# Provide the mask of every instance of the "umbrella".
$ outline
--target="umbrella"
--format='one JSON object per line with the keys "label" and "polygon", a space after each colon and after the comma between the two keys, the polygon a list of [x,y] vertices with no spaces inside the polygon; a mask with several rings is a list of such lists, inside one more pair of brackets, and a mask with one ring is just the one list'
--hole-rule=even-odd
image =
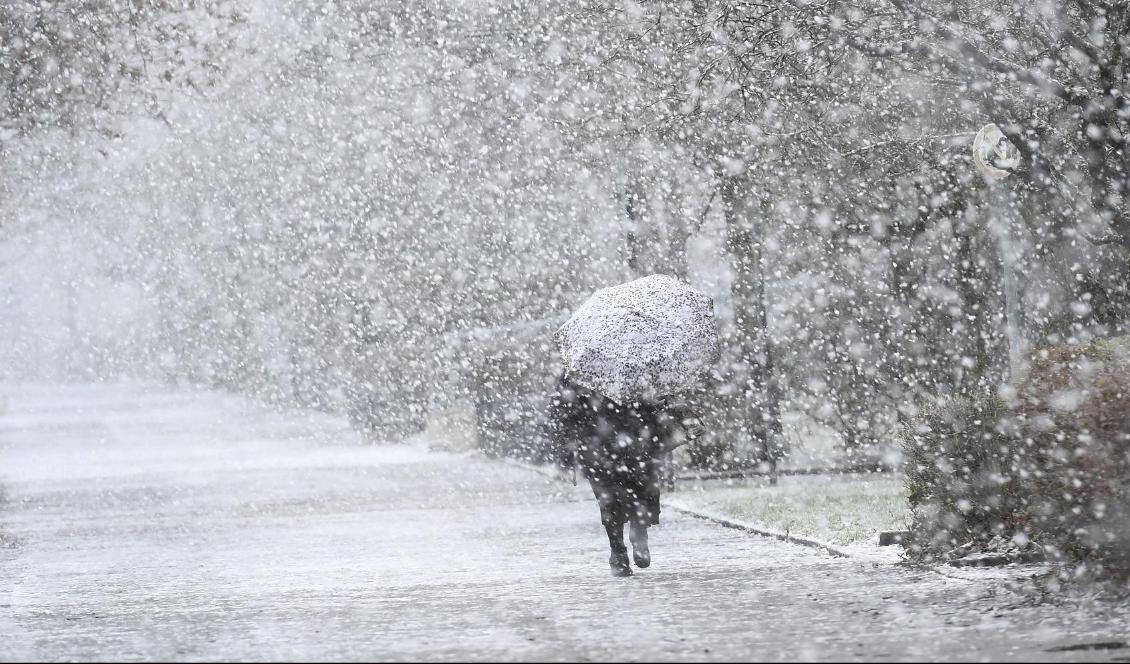
{"label": "umbrella", "polygon": [[620,285],[602,289],[593,294],[553,336],[563,355],[566,378],[586,388],[594,390],[619,403],[635,400],[653,401],[692,390],[700,381],[703,373],[717,362],[719,355],[718,336],[711,297],[670,276],[656,274]]}

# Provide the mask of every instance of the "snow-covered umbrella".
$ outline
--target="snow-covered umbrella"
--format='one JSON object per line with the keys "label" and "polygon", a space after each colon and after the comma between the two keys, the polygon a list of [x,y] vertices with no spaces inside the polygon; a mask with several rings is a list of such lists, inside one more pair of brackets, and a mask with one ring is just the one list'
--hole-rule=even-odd
{"label": "snow-covered umbrella", "polygon": [[654,400],[691,391],[719,358],[719,343],[712,298],[675,278],[658,274],[599,290],[590,297],[553,336],[563,355],[566,377],[579,385],[598,392],[619,403],[637,400]]}

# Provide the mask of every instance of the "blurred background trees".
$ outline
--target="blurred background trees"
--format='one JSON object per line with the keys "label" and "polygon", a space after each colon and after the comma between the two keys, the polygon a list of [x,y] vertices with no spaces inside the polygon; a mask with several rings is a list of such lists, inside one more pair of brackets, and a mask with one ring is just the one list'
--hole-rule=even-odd
{"label": "blurred background trees", "polygon": [[[346,413],[381,439],[411,433],[452,404],[473,403],[490,427],[536,420],[557,359],[546,332],[594,289],[655,271],[679,275],[714,293],[728,346],[708,398],[714,433],[697,462],[719,468],[774,460],[800,441],[784,423],[800,415],[833,431],[854,464],[894,463],[876,450],[933,396],[983,394],[1002,383],[1007,363],[1000,238],[1008,236],[1017,264],[1023,337],[1032,347],[1124,331],[1127,308],[1127,10],[1121,3],[954,1],[918,5],[891,0],[860,3],[568,2],[551,8],[504,0],[481,3],[286,2],[269,11],[238,0],[210,3],[79,0],[0,4],[0,263],[4,308],[0,370],[4,379],[130,375],[207,384]],[[994,186],[1008,188],[1006,211],[973,166],[969,148],[978,128],[997,123],[1024,156],[1018,172]],[[535,428],[518,426],[504,447],[522,454]]]}

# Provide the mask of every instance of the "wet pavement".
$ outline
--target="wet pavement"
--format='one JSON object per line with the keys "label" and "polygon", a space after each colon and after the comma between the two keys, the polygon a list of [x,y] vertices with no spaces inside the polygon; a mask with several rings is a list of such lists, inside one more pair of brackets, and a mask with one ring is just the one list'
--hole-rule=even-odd
{"label": "wet pavement", "polygon": [[338,418],[323,414],[279,412],[241,398],[202,391],[149,386],[0,386],[0,660],[180,659],[185,660],[845,660],[1130,660],[1130,612],[1125,604],[1103,601],[1039,604],[1000,581],[948,578],[927,570],[840,558],[668,511],[652,536],[653,566],[625,580],[609,577],[606,546],[592,494],[524,469],[471,456],[364,443]]}

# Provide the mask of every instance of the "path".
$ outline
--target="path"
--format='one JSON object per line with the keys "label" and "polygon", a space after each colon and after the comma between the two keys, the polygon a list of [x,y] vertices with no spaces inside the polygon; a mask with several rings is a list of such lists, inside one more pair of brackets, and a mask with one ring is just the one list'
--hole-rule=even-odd
{"label": "path", "polygon": [[0,386],[0,659],[429,659],[589,659],[827,659],[1109,659],[1130,656],[1130,649],[1046,651],[1051,648],[1129,638],[1125,606],[1092,603],[1074,609],[1033,605],[995,585],[948,579],[926,571],[863,564],[668,512],[651,540],[655,564],[627,580],[608,576],[604,541],[592,495],[519,468],[469,456],[363,443],[337,419],[323,414],[281,414],[239,398],[204,392],[130,386]]}

